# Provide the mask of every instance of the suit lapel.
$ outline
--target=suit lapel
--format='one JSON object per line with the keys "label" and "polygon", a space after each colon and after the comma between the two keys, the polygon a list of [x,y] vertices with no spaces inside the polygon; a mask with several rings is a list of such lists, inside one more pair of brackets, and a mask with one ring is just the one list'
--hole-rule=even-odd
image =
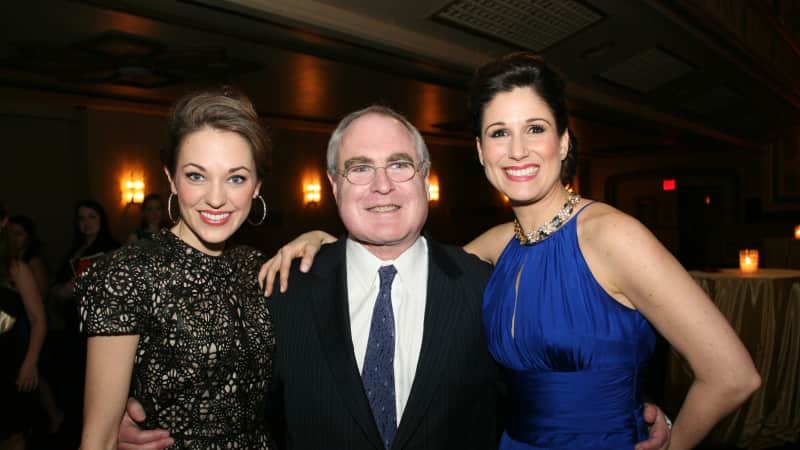
{"label": "suit lapel", "polygon": [[315,279],[315,285],[312,290],[312,307],[315,313],[315,320],[323,353],[337,386],[343,403],[375,448],[384,448],[363,388],[363,384],[354,355],[351,333],[347,292],[345,255],[346,239],[342,238],[328,252],[320,253],[312,269]]}
{"label": "suit lapel", "polygon": [[393,449],[401,449],[414,433],[426,411],[443,377],[447,364],[448,347],[453,344],[454,326],[457,322],[460,312],[457,307],[457,287],[454,281],[462,272],[437,243],[428,238],[429,258],[429,267],[423,339],[412,389],[393,445]]}

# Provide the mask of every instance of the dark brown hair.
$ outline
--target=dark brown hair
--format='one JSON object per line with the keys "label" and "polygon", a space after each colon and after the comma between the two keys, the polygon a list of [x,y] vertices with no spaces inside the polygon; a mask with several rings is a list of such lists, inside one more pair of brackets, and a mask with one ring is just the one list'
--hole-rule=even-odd
{"label": "dark brown hair", "polygon": [[99,221],[99,231],[93,242],[84,251],[81,256],[87,255],[91,255],[98,252],[104,252],[110,249],[116,249],[120,245],[112,236],[108,219],[104,208],[99,202],[88,199],[77,203],[74,209],[73,230],[73,242],[67,257],[73,257],[76,252],[87,244],[87,237],[81,232],[78,217],[80,208],[92,209],[98,215]]}
{"label": "dark brown hair", "polygon": [[[566,105],[564,81],[556,72],[549,67],[541,56],[530,52],[516,52],[498,58],[477,69],[471,82],[469,94],[469,106],[474,136],[481,140],[481,130],[484,112],[487,105],[498,93],[509,92],[518,87],[528,87],[544,100],[554,117],[558,134],[561,135],[568,130],[568,115]],[[562,184],[570,183],[575,176],[577,165],[577,142],[573,133],[570,133],[568,152],[562,163],[560,177]]]}
{"label": "dark brown hair", "polygon": [[264,179],[271,150],[271,141],[266,133],[250,100],[243,94],[229,87],[194,92],[183,97],[174,104],[169,119],[169,143],[161,152],[161,160],[171,173],[175,172],[175,165],[181,143],[186,136],[205,127],[237,133],[249,143],[256,168],[256,175],[259,180]]}

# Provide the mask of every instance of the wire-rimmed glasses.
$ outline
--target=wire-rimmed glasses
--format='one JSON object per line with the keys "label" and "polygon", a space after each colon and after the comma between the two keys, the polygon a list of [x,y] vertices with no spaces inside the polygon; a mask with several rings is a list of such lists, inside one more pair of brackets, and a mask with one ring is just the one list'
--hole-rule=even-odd
{"label": "wire-rimmed glasses", "polygon": [[369,184],[374,180],[378,169],[383,169],[388,177],[391,181],[401,183],[411,180],[418,171],[423,171],[428,165],[428,161],[423,161],[417,166],[411,161],[402,160],[390,162],[385,166],[380,167],[369,164],[355,164],[347,168],[342,172],[338,173],[353,185],[364,185]]}

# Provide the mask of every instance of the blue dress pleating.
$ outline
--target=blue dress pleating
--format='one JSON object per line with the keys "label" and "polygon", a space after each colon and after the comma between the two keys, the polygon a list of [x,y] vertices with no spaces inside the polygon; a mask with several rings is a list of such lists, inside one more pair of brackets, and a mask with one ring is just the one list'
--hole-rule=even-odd
{"label": "blue dress pleating", "polygon": [[[490,353],[506,369],[510,395],[509,422],[501,440],[500,449],[632,449],[637,442],[646,439],[648,432],[642,417],[641,381],[644,369],[655,348],[656,336],[651,324],[638,312],[616,302],[600,286],[590,271],[579,248],[576,228],[577,218],[584,208],[549,238],[532,245],[522,245],[515,237],[508,243],[485,290],[483,305],[484,326]],[[518,295],[514,286],[519,273]]]}

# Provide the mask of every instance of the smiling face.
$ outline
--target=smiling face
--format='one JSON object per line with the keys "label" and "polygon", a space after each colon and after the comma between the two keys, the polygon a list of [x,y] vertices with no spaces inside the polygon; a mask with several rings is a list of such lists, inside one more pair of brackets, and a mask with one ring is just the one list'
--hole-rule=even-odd
{"label": "smiling face", "polygon": [[248,216],[253,198],[257,196],[260,188],[252,152],[249,143],[237,133],[205,127],[186,136],[179,146],[174,175],[165,169],[172,191],[177,197],[180,213],[180,222],[171,229],[174,233],[189,245],[207,254],[216,255],[221,252],[227,239],[238,229]]}
{"label": "smiling face", "polygon": [[[329,177],[342,221],[353,239],[360,242],[377,257],[384,260],[396,258],[416,241],[427,218],[428,208],[428,183],[426,171],[417,172],[410,180],[403,182],[394,182],[387,177],[385,170],[378,169],[371,183],[364,185],[354,185],[338,174]],[[342,136],[336,163],[336,170],[340,173],[357,164],[367,164],[384,168],[392,162],[411,161],[418,168],[421,163],[410,132],[397,119],[383,115],[371,113],[354,120]]]}
{"label": "smiling face", "polygon": [[509,198],[513,204],[529,204],[551,196],[563,197],[563,188],[560,181],[561,161],[566,157],[569,140],[568,131],[559,136],[552,112],[543,99],[529,87],[519,87],[507,92],[500,92],[487,104],[483,114],[480,139],[476,139],[479,159],[491,184]]}

